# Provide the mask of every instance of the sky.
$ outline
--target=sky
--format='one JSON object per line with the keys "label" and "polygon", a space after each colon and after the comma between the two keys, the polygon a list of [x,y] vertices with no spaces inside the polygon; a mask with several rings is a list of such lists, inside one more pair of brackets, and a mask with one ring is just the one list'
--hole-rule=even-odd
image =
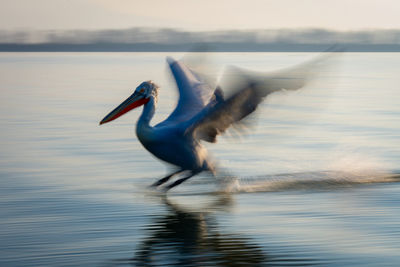
{"label": "sky", "polygon": [[183,30],[196,31],[207,30],[258,29],[297,28],[323,28],[333,30],[346,31],[368,29],[400,29],[400,1],[396,0],[255,0],[0,0],[0,30],[60,30],[83,29],[91,30],[104,29],[123,29],[135,27],[177,28]]}

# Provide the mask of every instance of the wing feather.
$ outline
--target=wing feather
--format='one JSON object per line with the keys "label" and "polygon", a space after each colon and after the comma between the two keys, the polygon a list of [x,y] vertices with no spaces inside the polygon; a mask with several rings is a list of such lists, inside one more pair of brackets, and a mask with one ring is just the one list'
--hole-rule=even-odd
{"label": "wing feather", "polygon": [[179,99],[177,105],[174,110],[167,119],[157,126],[170,124],[174,124],[189,120],[204,108],[209,103],[211,98],[213,95],[213,91],[210,87],[196,72],[192,70],[181,61],[176,61],[168,56],[167,61],[171,71],[175,79],[179,93]]}
{"label": "wing feather", "polygon": [[217,135],[224,133],[229,127],[241,121],[256,110],[259,104],[270,94],[281,90],[296,90],[304,87],[307,83],[325,64],[327,59],[330,55],[323,55],[313,60],[286,70],[267,75],[262,75],[240,69],[232,66],[225,76],[232,80],[233,89],[231,95],[225,99],[219,98],[213,105],[199,113],[188,122],[186,134],[192,134],[195,138],[211,142],[216,142]]}

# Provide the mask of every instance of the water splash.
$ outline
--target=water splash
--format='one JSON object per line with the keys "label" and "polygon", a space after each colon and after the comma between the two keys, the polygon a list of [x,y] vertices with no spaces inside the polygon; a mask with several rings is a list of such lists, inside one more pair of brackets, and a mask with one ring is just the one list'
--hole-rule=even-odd
{"label": "water splash", "polygon": [[257,192],[271,192],[293,190],[331,190],[352,187],[359,185],[375,183],[383,183],[400,182],[400,173],[376,172],[363,172],[327,171],[322,171],[320,172],[313,172],[291,173],[285,174],[267,175],[252,177],[224,177],[219,182],[221,192],[228,193]]}

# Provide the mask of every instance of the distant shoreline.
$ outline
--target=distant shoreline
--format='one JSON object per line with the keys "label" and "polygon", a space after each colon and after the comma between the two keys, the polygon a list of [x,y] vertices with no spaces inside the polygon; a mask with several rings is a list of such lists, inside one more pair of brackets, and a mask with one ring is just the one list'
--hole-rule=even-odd
{"label": "distant shoreline", "polygon": [[168,28],[131,28],[127,29],[93,30],[36,31],[0,31],[0,52],[185,52],[189,51],[198,52],[317,52],[324,51],[336,44],[342,50],[350,52],[400,52],[400,29],[386,30],[334,31],[323,29],[279,29],[215,31],[193,32]]}
{"label": "distant shoreline", "polygon": [[[189,51],[196,52],[286,52],[319,52],[324,51],[332,45],[330,44],[312,44],[290,43],[246,43],[242,42],[228,43],[216,42],[214,43],[181,43],[171,44],[149,43],[92,43],[82,44],[60,43],[40,43],[36,44],[6,43],[0,43],[0,52],[185,52]],[[400,52],[400,44],[358,44],[352,43],[350,44],[338,44],[339,47],[347,52]]]}

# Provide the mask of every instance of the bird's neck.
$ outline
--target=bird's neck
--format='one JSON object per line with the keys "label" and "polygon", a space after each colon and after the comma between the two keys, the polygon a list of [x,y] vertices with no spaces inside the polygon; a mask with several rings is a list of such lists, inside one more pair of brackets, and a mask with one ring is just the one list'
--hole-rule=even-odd
{"label": "bird's neck", "polygon": [[155,111],[155,101],[153,97],[150,97],[150,98],[149,102],[144,105],[142,113],[137,123],[136,131],[137,135],[141,142],[143,140],[151,137],[151,133],[152,127],[150,126],[150,122],[154,115]]}

